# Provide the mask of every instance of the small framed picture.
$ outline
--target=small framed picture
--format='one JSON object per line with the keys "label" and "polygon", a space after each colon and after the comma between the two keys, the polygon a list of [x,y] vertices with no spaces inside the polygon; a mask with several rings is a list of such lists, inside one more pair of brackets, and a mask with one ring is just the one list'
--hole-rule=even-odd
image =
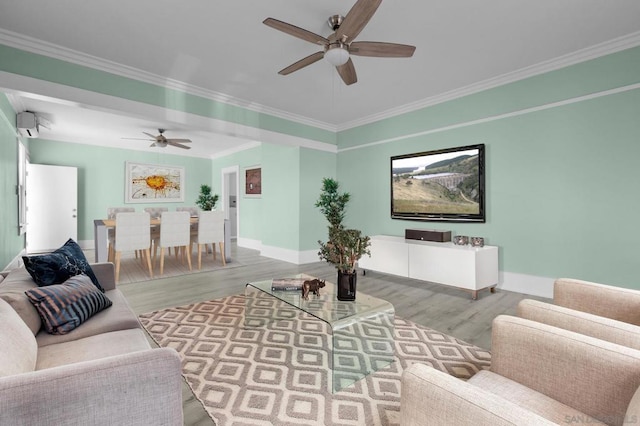
{"label": "small framed picture", "polygon": [[261,167],[253,167],[245,169],[245,195],[247,196],[260,197],[262,192],[261,189]]}

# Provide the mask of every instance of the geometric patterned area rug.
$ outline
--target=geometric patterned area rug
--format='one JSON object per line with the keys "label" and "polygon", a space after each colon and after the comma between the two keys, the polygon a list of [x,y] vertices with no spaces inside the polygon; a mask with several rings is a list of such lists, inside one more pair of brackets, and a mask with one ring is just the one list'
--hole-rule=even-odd
{"label": "geometric patterned area rug", "polygon": [[218,426],[237,425],[290,425],[294,424],[343,425],[398,425],[402,372],[413,363],[423,363],[464,380],[490,365],[490,352],[442,333],[400,318],[395,317],[395,362],[336,392],[331,394],[328,343],[332,339],[324,323],[295,310],[291,318],[272,322],[262,327],[244,327],[245,296],[239,295],[159,311],[141,315],[140,321],[159,346],[175,348],[181,356],[183,373],[189,386]]}

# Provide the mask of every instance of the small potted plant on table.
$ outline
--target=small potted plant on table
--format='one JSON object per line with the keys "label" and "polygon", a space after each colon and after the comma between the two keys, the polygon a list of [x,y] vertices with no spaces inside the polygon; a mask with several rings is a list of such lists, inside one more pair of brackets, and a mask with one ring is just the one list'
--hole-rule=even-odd
{"label": "small potted plant on table", "polygon": [[339,183],[331,178],[324,178],[321,194],[315,205],[326,218],[329,223],[327,242],[318,241],[320,248],[318,254],[320,258],[334,265],[338,272],[337,288],[338,292],[337,296],[338,300],[355,300],[357,275],[356,268],[357,261],[365,254],[369,255],[370,240],[368,236],[364,236],[360,230],[352,229],[346,229],[342,223],[344,219],[346,206],[350,198],[350,193],[339,193]]}

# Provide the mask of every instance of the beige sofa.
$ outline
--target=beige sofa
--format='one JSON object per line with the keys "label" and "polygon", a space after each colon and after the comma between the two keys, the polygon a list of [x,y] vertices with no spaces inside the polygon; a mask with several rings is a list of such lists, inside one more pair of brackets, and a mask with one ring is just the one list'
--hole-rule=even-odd
{"label": "beige sofa", "polygon": [[53,335],[40,328],[40,317],[23,292],[37,285],[23,267],[4,274],[0,284],[0,419],[0,424],[27,425],[183,425],[181,362],[177,353],[171,349],[152,349],[138,320],[121,292],[115,288],[114,267],[109,263],[91,265],[108,298],[113,302],[112,306],[98,313],[67,334]]}
{"label": "beige sofa", "polygon": [[517,317],[499,316],[494,320],[492,330],[492,362],[490,370],[481,371],[465,382],[423,364],[414,364],[403,372],[400,415],[402,426],[451,425],[534,425],[557,424],[608,424],[612,425],[637,424],[640,420],[640,351],[570,331]]}

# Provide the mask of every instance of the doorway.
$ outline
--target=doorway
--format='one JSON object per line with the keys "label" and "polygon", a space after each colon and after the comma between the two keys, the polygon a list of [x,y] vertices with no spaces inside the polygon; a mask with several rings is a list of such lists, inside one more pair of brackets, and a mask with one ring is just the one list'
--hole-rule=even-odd
{"label": "doorway", "polygon": [[238,240],[240,226],[239,217],[240,203],[238,203],[239,189],[239,165],[222,169],[222,193],[223,205],[225,212],[225,218],[229,220],[231,240],[232,239]]}

